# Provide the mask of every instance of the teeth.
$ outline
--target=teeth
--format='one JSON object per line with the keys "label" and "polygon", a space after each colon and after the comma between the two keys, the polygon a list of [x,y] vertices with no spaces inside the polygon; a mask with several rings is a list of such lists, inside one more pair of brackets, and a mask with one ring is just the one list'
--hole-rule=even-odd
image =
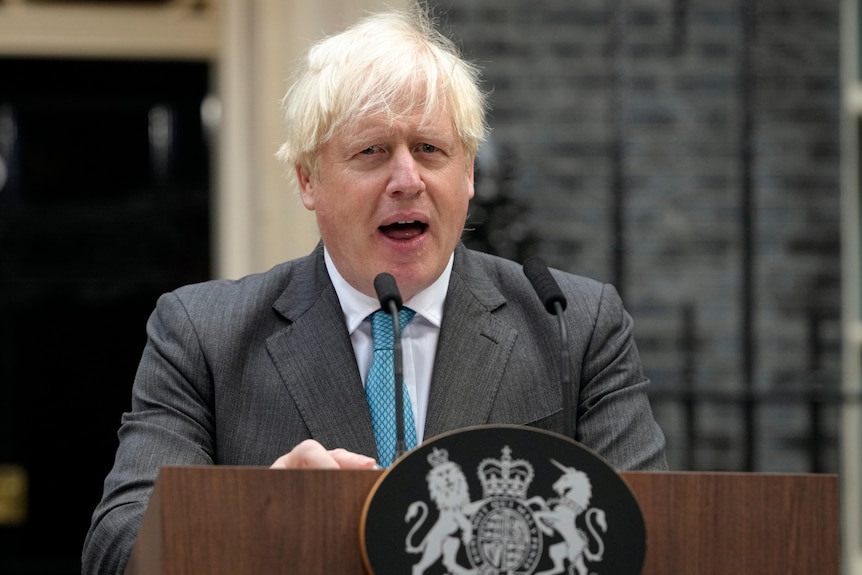
{"label": "teeth", "polygon": [[401,225],[410,224],[414,222],[414,221],[410,220],[412,221],[398,221],[395,223]]}

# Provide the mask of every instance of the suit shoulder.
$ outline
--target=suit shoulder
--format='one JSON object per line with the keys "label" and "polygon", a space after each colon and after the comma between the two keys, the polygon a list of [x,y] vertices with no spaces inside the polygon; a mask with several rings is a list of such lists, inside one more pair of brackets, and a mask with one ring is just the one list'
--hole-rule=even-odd
{"label": "suit shoulder", "polygon": [[289,280],[295,262],[291,261],[279,264],[268,270],[263,272],[252,273],[235,279],[226,278],[222,279],[213,279],[197,283],[185,285],[177,288],[172,292],[181,299],[207,297],[235,297],[240,294],[249,293],[264,294],[279,288],[283,289],[285,282]]}
{"label": "suit shoulder", "polygon": [[[465,261],[468,269],[475,266],[494,280],[496,284],[504,289],[508,287],[520,290],[533,290],[523,270],[523,264],[491,254],[467,249],[465,253]],[[604,290],[610,286],[596,279],[564,271],[554,268],[550,268],[551,273],[560,286],[561,290],[567,295],[575,295],[582,296],[591,294],[594,298],[599,298]]]}
{"label": "suit shoulder", "polygon": [[301,293],[307,293],[312,289],[308,284],[315,275],[311,270],[315,264],[312,255],[279,264],[264,272],[254,273],[235,279],[215,279],[183,286],[161,296],[160,300],[172,299],[183,306],[191,317],[214,316],[240,321],[251,319],[262,314],[270,314],[273,306],[288,289]]}

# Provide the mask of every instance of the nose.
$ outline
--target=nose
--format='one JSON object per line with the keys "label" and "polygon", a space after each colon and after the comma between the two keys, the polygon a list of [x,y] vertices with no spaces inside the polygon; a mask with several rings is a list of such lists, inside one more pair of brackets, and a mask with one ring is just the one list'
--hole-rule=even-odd
{"label": "nose", "polygon": [[393,150],[391,162],[392,171],[387,187],[388,194],[398,194],[396,193],[411,195],[421,193],[426,188],[420,172],[420,166],[416,159],[407,147],[399,147]]}

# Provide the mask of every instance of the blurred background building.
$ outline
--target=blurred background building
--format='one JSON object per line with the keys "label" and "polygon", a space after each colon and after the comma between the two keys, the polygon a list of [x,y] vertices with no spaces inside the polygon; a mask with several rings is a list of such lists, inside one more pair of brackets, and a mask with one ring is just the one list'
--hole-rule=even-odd
{"label": "blurred background building", "polygon": [[[859,488],[860,296],[857,116],[861,111],[858,0],[427,0],[443,28],[485,72],[493,133],[477,159],[477,191],[464,240],[474,247],[519,260],[537,254],[556,267],[614,283],[635,320],[635,331],[673,470],[842,474],[846,573],[862,573]],[[274,155],[280,139],[279,103],[293,60],[308,43],[373,9],[405,3],[370,0],[156,0],[84,2],[39,0],[1,0],[0,5],[0,574],[78,574],[80,547],[116,445],[116,432],[144,340],[144,324],[158,294],[188,282],[247,274],[310,251],[318,239],[312,218],[294,196]]]}

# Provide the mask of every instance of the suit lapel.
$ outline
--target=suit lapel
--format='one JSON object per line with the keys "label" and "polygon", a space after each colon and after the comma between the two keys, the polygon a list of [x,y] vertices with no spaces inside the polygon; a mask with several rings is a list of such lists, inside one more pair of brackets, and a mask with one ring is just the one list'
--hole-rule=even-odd
{"label": "suit lapel", "polygon": [[289,326],[268,339],[267,348],[287,388],[298,408],[312,436],[328,448],[340,447],[374,456],[376,452],[372,426],[353,350],[336,293],[328,277],[322,255],[322,246],[318,248],[311,257],[303,259],[291,275],[288,286],[273,307],[291,322]]}
{"label": "suit lapel", "polygon": [[518,332],[497,318],[492,312],[504,304],[506,300],[479,266],[470,264],[470,253],[460,245],[456,250],[455,261],[444,308],[444,314],[432,378],[425,433],[426,439],[443,432],[468,426],[487,423],[493,402],[505,374]]}
{"label": "suit lapel", "polygon": [[[299,261],[290,275],[287,287],[273,307],[291,323],[288,327],[268,338],[267,348],[311,435],[327,447],[340,447],[374,456],[376,451],[372,426],[355,357],[337,296],[327,274],[322,254],[322,245],[312,255]],[[499,319],[493,312],[505,304],[504,297],[466,249],[459,245],[444,307],[444,315],[432,377],[425,431],[426,439],[450,430],[488,423],[493,402],[504,379],[518,333],[515,328]]]}

